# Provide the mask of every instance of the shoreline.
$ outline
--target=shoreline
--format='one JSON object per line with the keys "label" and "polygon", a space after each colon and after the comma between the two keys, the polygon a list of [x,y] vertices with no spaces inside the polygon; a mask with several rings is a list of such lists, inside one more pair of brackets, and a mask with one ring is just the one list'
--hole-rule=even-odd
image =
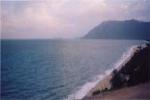
{"label": "shoreline", "polygon": [[[128,57],[126,57],[124,61],[118,66],[109,74],[106,76],[99,82],[84,96],[82,100],[86,100],[87,99],[92,100],[92,98],[96,98],[96,100],[101,98],[105,99],[103,98],[109,99],[106,97],[112,96],[110,95],[114,94],[113,96],[117,98],[120,94],[120,97],[123,97],[129,92],[125,92],[125,91],[127,87],[127,90],[134,92],[135,91],[136,93],[136,90],[140,92],[140,86],[141,87],[143,87],[138,85],[143,84],[147,84],[148,88],[149,89],[144,88],[144,90],[141,90],[142,91],[148,91],[146,92],[150,93],[150,44],[146,43],[148,44],[143,44],[138,46],[134,46],[130,51],[129,49]],[[102,94],[106,94],[106,96],[101,96]],[[118,91],[122,91],[122,93],[116,92]],[[148,95],[146,95],[144,96],[150,98]],[[143,94],[139,94],[140,97]],[[113,93],[118,93],[118,94],[119,95],[116,94]],[[130,96],[126,96],[126,98],[128,97]],[[132,88],[137,87],[134,89]],[[133,94],[134,93],[129,93],[131,94]]]}
{"label": "shoreline", "polygon": [[150,97],[150,82],[146,83],[145,83],[134,86],[121,88],[121,89],[114,90],[102,93],[95,96],[87,97],[85,97],[81,100],[118,100],[123,99],[127,100],[136,99],[141,100],[145,99],[143,100],[148,100]]}

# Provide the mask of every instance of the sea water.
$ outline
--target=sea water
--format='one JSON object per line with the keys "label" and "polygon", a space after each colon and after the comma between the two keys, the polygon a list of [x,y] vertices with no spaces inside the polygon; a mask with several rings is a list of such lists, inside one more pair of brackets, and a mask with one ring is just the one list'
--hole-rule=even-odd
{"label": "sea water", "polygon": [[2,100],[60,100],[65,99],[69,100],[76,99],[80,99],[102,78],[106,71],[113,68],[116,62],[121,58],[122,54],[128,50],[131,46],[141,44],[147,41],[133,40],[103,40],[93,39],[89,40],[79,39],[77,40],[1,40],[1,96]]}

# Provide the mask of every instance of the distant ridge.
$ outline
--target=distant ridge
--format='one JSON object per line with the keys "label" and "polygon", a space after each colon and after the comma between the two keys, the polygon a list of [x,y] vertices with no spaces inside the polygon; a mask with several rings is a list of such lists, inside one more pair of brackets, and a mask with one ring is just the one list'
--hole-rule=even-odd
{"label": "distant ridge", "polygon": [[90,31],[89,30],[88,34],[83,37],[83,38],[90,39],[135,39],[146,40],[150,40],[150,22],[146,22],[140,21],[133,19],[129,20],[121,21],[107,21],[103,22],[99,25],[94,28]]}

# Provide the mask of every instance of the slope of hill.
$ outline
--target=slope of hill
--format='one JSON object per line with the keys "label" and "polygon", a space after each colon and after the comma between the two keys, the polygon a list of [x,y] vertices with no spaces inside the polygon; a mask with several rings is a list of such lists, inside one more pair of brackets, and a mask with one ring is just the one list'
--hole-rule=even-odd
{"label": "slope of hill", "polygon": [[83,37],[83,38],[87,38],[92,39],[92,38],[97,39],[135,39],[150,40],[150,22],[144,22],[132,19],[133,20],[119,21],[107,21],[102,23],[94,28],[90,31],[89,30],[88,34]]}

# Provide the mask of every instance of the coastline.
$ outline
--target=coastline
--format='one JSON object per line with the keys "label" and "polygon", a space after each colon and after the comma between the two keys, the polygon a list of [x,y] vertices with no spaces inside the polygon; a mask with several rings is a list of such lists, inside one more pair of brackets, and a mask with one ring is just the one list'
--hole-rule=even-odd
{"label": "coastline", "polygon": [[130,87],[125,87],[117,90],[105,92],[97,95],[95,96],[87,97],[85,97],[81,100],[118,100],[122,99],[129,100],[133,99],[136,100],[134,99],[143,100],[148,100],[150,97],[150,82],[146,83],[145,83]]}
{"label": "coastline", "polygon": [[[115,67],[115,69],[107,75],[90,90],[83,98],[83,100],[107,99],[111,99],[112,100],[114,97],[114,100],[118,99],[119,98],[139,98],[137,97],[146,98],[150,98],[150,97],[148,94],[148,93],[150,94],[150,44],[146,43],[148,44],[137,45],[139,46],[134,46],[128,51],[127,55],[124,60]],[[146,93],[143,97],[142,91],[146,91]],[[143,88],[146,87],[148,88]]]}

